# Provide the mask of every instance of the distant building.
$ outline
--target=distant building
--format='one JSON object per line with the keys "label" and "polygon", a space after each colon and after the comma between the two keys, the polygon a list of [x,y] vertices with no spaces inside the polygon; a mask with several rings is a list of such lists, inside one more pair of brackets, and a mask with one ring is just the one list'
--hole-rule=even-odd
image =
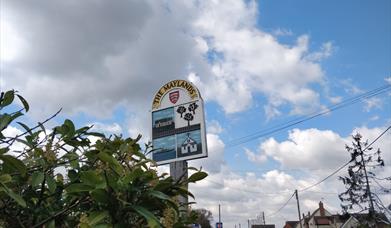
{"label": "distant building", "polygon": [[[356,228],[368,221],[368,214],[362,214],[338,215],[333,215],[328,211],[324,207],[323,203],[320,200],[319,204],[319,208],[315,210],[312,214],[308,213],[306,216],[304,213],[300,223],[297,221],[287,221],[284,228],[300,228],[300,224],[301,222],[303,228]],[[376,223],[376,227],[381,228],[386,227],[390,227],[390,223],[384,214],[377,214],[378,222]]]}
{"label": "distant building", "polygon": [[283,228],[295,228],[298,223],[299,225],[299,221],[286,221],[286,222]]}
{"label": "distant building", "polygon": [[273,224],[267,224],[263,225],[251,225],[251,228],[275,228],[275,225]]}

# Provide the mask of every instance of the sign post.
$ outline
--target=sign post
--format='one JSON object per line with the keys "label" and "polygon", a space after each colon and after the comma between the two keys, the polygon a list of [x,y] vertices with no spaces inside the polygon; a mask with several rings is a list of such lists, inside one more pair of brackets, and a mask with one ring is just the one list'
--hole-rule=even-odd
{"label": "sign post", "polygon": [[[166,164],[170,164],[170,174],[174,180],[188,177],[187,170],[187,160],[202,158],[207,157],[207,151],[205,125],[204,110],[204,106],[203,101],[198,89],[190,82],[183,80],[173,80],[162,86],[157,92],[154,97],[152,105],[152,142],[154,150],[152,154],[152,159],[159,165]],[[188,199],[179,199],[180,203],[187,205]]]}

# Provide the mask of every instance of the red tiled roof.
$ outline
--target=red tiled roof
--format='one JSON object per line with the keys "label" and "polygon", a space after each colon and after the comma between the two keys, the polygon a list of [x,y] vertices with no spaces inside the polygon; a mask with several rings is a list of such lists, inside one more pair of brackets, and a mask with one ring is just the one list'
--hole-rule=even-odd
{"label": "red tiled roof", "polygon": [[327,216],[315,216],[314,218],[316,226],[317,225],[329,225],[331,222],[331,217]]}

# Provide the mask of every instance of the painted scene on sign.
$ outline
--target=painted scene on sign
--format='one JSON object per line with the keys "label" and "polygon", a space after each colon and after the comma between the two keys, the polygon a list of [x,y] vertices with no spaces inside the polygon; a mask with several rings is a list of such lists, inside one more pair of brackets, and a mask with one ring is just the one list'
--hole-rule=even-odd
{"label": "painted scene on sign", "polygon": [[153,112],[152,114],[153,128],[152,130],[153,138],[158,138],[160,133],[171,131],[175,129],[175,121],[174,108],[169,108],[162,110]]}
{"label": "painted scene on sign", "polygon": [[153,156],[153,160],[158,162],[161,161],[167,160],[174,159],[176,158],[175,139],[175,135],[171,135],[173,136],[169,136],[156,139],[153,140],[153,146],[155,150],[152,155]]}
{"label": "painted scene on sign", "polygon": [[202,149],[201,134],[200,130],[194,130],[196,131],[192,131],[180,134],[177,135],[177,151],[178,157],[183,157],[192,155],[201,154],[202,153]]}

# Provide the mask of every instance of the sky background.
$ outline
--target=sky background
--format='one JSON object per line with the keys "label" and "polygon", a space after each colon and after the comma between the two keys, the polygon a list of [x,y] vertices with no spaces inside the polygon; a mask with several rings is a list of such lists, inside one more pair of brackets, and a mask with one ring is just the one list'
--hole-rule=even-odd
{"label": "sky background", "polygon": [[[391,0],[369,1],[312,1],[308,0],[290,1],[273,0],[247,1],[233,0],[217,1],[105,1],[101,0],[39,1],[0,0],[0,90],[16,89],[29,101],[32,108],[26,121],[33,123],[43,120],[63,107],[61,115],[49,124],[53,126],[70,117],[79,126],[94,124],[94,128],[107,134],[121,134],[132,137],[141,132],[144,142],[150,140],[151,103],[155,92],[165,83],[174,79],[185,79],[194,83],[199,89],[205,101],[205,107],[209,158],[189,162],[191,166],[201,167],[209,173],[208,179],[189,187],[196,197],[196,208],[205,208],[212,211],[214,218],[218,218],[218,204],[222,204],[222,220],[225,227],[246,226],[248,220],[265,211],[266,221],[281,227],[285,220],[297,220],[296,201],[290,200],[284,208],[275,213],[297,189],[303,189],[319,181],[348,161],[349,155],[343,147],[351,142],[351,135],[359,132],[370,142],[391,125],[391,92],[389,86],[379,94],[299,124],[265,135],[265,131],[326,110],[335,105],[391,83]],[[299,195],[303,214],[315,210],[319,201],[323,201],[326,209],[333,213],[341,212],[337,195],[344,188],[337,175]],[[387,166],[377,171],[378,177],[384,177],[391,172],[391,134],[388,132],[373,145],[381,149]],[[6,130],[11,135],[21,131],[16,125]],[[386,205],[391,204],[391,195],[380,195]],[[373,183],[374,192],[380,187]],[[168,167],[162,166],[161,171],[167,171]]]}

